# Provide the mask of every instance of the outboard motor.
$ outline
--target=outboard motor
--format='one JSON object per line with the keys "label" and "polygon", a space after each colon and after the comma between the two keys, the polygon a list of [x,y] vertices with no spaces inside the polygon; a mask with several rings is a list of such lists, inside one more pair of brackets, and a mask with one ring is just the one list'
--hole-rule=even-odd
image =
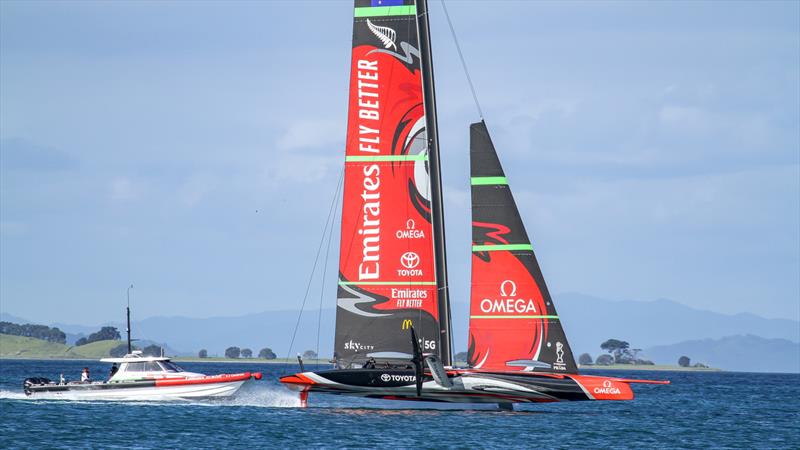
{"label": "outboard motor", "polygon": [[31,377],[25,379],[23,383],[23,389],[26,395],[31,395],[30,387],[36,385],[40,385],[51,384],[52,382],[50,379],[42,377]]}

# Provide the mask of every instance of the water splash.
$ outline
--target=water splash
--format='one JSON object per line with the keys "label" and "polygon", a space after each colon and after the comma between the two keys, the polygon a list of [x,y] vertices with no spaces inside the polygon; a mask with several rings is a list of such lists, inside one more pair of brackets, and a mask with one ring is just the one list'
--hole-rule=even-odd
{"label": "water splash", "polygon": [[282,387],[276,386],[252,386],[247,389],[243,389],[235,396],[223,402],[228,405],[239,406],[269,407],[284,408],[293,408],[300,407],[299,397],[297,393],[291,392]]}

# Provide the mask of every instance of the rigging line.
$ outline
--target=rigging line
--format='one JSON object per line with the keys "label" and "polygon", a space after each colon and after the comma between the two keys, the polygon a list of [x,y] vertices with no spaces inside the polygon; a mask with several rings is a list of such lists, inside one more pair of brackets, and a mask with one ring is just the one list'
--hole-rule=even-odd
{"label": "rigging line", "polygon": [[335,200],[338,196],[338,189],[337,189],[332,200],[328,213],[325,224],[312,268],[303,299],[300,312],[299,312],[297,320],[292,336],[286,359],[288,363],[289,359],[300,323],[304,309],[319,259],[324,240],[327,233],[329,224],[333,226],[331,219],[335,203]]}
{"label": "rigging line", "polygon": [[464,58],[459,42],[447,9],[445,0],[441,0],[441,2],[448,25],[453,39],[466,77],[473,97],[474,102],[482,121],[484,118],[473,83]]}
{"label": "rigging line", "polygon": [[[319,304],[316,343],[316,347],[317,359],[319,359],[319,347],[321,324],[322,307],[326,283],[325,276],[328,265],[329,256],[333,233],[338,209],[335,208],[328,232],[327,245],[322,271]],[[345,168],[343,166],[341,171],[334,198],[334,206],[338,203],[339,195],[343,180]]]}

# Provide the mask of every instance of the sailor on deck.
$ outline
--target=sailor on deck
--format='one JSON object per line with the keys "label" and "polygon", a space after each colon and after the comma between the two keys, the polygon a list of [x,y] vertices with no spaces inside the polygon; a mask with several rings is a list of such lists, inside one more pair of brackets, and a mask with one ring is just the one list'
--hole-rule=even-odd
{"label": "sailor on deck", "polygon": [[87,383],[91,381],[88,367],[84,367],[82,372],[81,375],[81,382]]}

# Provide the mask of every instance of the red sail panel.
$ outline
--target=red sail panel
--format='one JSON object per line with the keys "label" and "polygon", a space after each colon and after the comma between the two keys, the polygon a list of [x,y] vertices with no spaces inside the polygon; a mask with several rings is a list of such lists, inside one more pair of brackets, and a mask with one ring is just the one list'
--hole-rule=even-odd
{"label": "red sail panel", "polygon": [[426,131],[414,5],[383,7],[357,7],[354,25],[354,46],[352,55],[341,239],[335,355],[340,361],[352,360],[359,355],[387,351],[411,353],[409,326],[413,326],[421,339],[424,352],[436,352],[439,347],[438,311],[431,212]]}
{"label": "red sail panel", "polygon": [[577,369],[570,348],[506,178],[485,124],[481,122],[471,125],[471,146],[472,241],[472,278],[468,361],[472,367],[493,370],[532,370],[548,372],[576,373]]}
{"label": "red sail panel", "polygon": [[527,269],[511,251],[494,251],[489,255],[477,252],[473,255],[472,268],[472,283],[470,313],[470,327],[471,339],[476,346],[472,352],[477,368],[513,370],[516,368],[507,366],[507,361],[520,360],[537,360],[548,331],[547,309],[541,292]]}

